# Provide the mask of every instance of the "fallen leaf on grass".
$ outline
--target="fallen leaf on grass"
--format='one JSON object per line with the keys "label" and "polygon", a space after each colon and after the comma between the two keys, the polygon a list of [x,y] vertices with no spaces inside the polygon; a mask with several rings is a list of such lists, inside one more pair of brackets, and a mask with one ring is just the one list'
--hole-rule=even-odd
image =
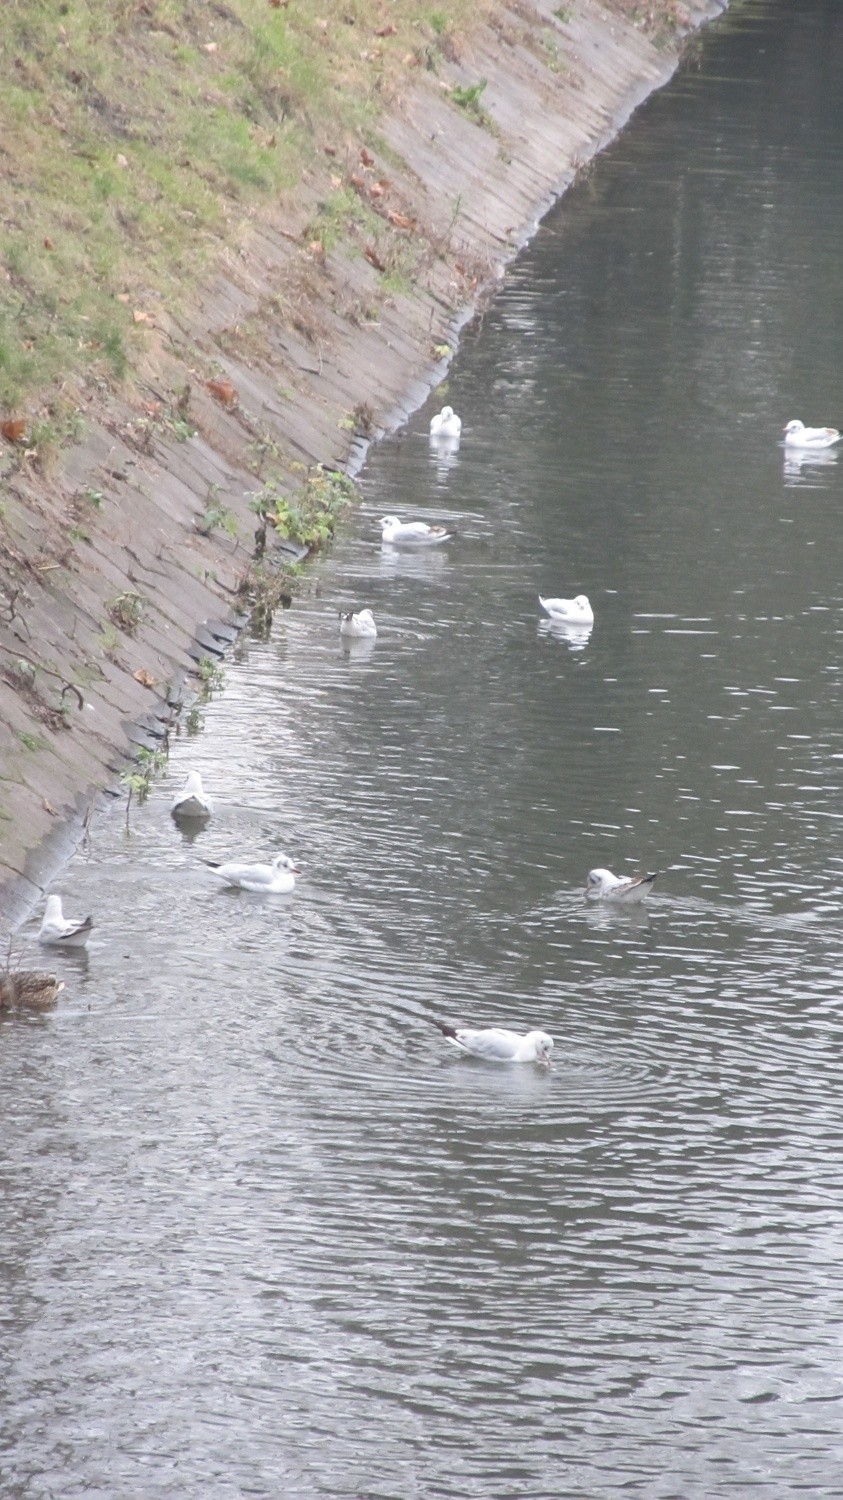
{"label": "fallen leaf on grass", "polygon": [[369,152],[365,146],[362,146],[359,153],[361,161],[365,167],[369,167],[373,165],[375,159],[373,155]]}
{"label": "fallen leaf on grass", "polygon": [[50,251],[54,249],[54,243],[52,239],[47,235],[43,240],[44,248]]}
{"label": "fallen leaf on grass", "polygon": [[151,324],[153,321],[153,315],[144,311],[135,309],[132,315],[134,324]]}
{"label": "fallen leaf on grass", "polygon": [[364,250],[364,257],[374,268],[380,272],[385,272],[387,268],[385,264],[373,246],[367,245]]}
{"label": "fallen leaf on grass", "polygon": [[359,192],[365,191],[367,186],[365,179],[360,173],[352,173],[350,179],[352,186]]}
{"label": "fallen leaf on grass", "polygon": [[314,240],[308,245],[309,252],[318,259],[323,259],[325,255],[325,251],[323,243],[319,240]]}
{"label": "fallen leaf on grass", "polygon": [[227,379],[213,379],[206,382],[207,387],[213,396],[222,404],[228,407],[235,405],[238,400],[238,393],[232,382]]}
{"label": "fallen leaf on grass", "polygon": [[399,229],[408,230],[414,229],[417,225],[417,220],[392,209],[387,211],[387,218],[390,224]]}
{"label": "fallen leaf on grass", "polygon": [[47,798],[43,796],[42,800],[43,808],[50,816],[55,817],[60,816],[51,805]]}
{"label": "fallen leaf on grass", "polygon": [[133,678],[146,688],[153,688],[157,686],[158,681],[148,669],[144,668],[140,668],[133,673]]}
{"label": "fallen leaf on grass", "polygon": [[26,429],[26,420],[22,418],[9,418],[4,420],[0,426],[0,432],[9,442],[16,443],[20,442],[24,437]]}
{"label": "fallen leaf on grass", "polygon": [[370,185],[369,192],[371,197],[376,199],[382,197],[387,190],[389,185],[385,178]]}
{"label": "fallen leaf on grass", "polygon": [[397,34],[397,26],[391,21],[375,30],[374,34],[380,38]]}

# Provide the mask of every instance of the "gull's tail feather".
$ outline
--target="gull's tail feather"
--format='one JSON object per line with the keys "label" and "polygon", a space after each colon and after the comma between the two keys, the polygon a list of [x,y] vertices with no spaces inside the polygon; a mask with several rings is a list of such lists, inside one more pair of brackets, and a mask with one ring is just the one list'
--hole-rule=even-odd
{"label": "gull's tail feather", "polygon": [[453,1040],[457,1040],[457,1029],[448,1023],[443,1022],[432,1017],[432,1023],[441,1031],[444,1036]]}

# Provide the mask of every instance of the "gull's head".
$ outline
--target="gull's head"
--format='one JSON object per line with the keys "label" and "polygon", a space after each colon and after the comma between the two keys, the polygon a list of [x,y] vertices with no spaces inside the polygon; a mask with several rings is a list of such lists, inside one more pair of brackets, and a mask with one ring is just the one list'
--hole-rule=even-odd
{"label": "gull's head", "polygon": [[589,872],[587,878],[586,892],[593,891],[602,891],[607,884],[611,884],[613,879],[612,874],[609,870],[602,868],[596,868]]}
{"label": "gull's head", "polygon": [[276,871],[285,870],[294,874],[299,874],[300,870],[295,864],[286,854],[281,853],[276,855],[272,862],[272,868]]}
{"label": "gull's head", "polygon": [[372,612],[369,608],[364,608],[357,613],[357,618],[360,623],[365,625],[374,626],[374,618]]}
{"label": "gull's head", "polygon": [[582,594],[575,597],[573,603],[578,609],[584,612],[591,611],[590,601],[586,595]]}
{"label": "gull's head", "polygon": [[52,894],[47,897],[45,912],[45,918],[50,919],[62,919],[62,904],[61,897],[57,894]]}
{"label": "gull's head", "polygon": [[390,527],[400,525],[400,518],[394,515],[389,515],[381,518],[379,524],[383,527]]}
{"label": "gull's head", "polygon": [[440,415],[443,420],[449,420],[454,414],[453,409],[450,405],[446,405],[441,410]]}
{"label": "gull's head", "polygon": [[802,432],[804,429],[804,423],[798,419],[791,419],[785,426],[783,430],[785,434],[793,434]]}
{"label": "gull's head", "polygon": [[551,1061],[551,1055],[554,1045],[552,1037],[541,1030],[531,1033],[534,1046],[536,1061],[548,1067],[552,1066]]}

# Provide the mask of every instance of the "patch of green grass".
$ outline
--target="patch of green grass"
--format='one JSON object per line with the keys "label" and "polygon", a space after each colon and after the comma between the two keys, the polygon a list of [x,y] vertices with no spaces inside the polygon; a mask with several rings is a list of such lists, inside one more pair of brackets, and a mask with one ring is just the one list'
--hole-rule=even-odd
{"label": "patch of green grass", "polygon": [[[276,9],[263,0],[231,0],[210,6],[191,0],[5,0],[0,27],[0,138],[4,147],[0,180],[0,410],[13,412],[36,393],[60,384],[71,397],[90,380],[118,382],[125,377],[149,336],[143,320],[133,316],[154,306],[178,314],[227,248],[241,241],[253,213],[278,202],[322,156],[322,146],[341,147],[349,137],[371,135],[384,99],[402,83],[407,57],[418,48],[420,22],[452,37],[475,22],[491,0],[455,0],[428,13],[418,0],[391,0],[388,13],[396,32],[378,38],[384,18],[383,0],[292,0]],[[359,220],[366,206],[359,202],[328,206],[326,237],[343,232],[343,215]]]}

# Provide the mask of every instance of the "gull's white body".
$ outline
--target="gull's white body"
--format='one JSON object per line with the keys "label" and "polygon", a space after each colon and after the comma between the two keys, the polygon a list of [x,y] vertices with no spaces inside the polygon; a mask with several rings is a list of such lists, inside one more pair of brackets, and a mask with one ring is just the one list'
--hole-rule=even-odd
{"label": "gull's white body", "polygon": [[377,627],[371,610],[366,608],[358,612],[350,612],[340,613],[340,633],[343,637],[355,639],[368,638],[373,638],[377,636]]}
{"label": "gull's white body", "polygon": [[48,897],[44,916],[39,933],[39,943],[78,949],[85,946],[93,926],[93,921],[90,915],[80,921],[65,919],[63,915],[61,898],[54,893]]}
{"label": "gull's white body", "polygon": [[450,538],[450,534],[444,526],[433,526],[423,522],[402,522],[397,516],[386,516],[381,519],[382,535],[383,542],[399,546],[413,546],[438,544]]}
{"label": "gull's white body", "polygon": [[216,875],[220,877],[226,885],[237,887],[250,891],[277,894],[286,894],[293,891],[298,870],[292,860],[284,854],[279,854],[269,863],[249,863],[235,862],[219,863],[212,861],[205,861]]}
{"label": "gull's white body", "polygon": [[476,1031],[462,1028],[455,1028],[441,1021],[433,1022],[451,1044],[464,1053],[484,1061],[500,1063],[535,1062],[550,1067],[550,1054],[553,1048],[553,1040],[547,1033],[537,1030],[522,1034],[503,1028],[491,1028]]}
{"label": "gull's white body", "polygon": [[460,418],[449,405],[445,405],[439,413],[433,416],[430,422],[430,437],[455,438],[460,437],[462,424]]}
{"label": "gull's white body", "polygon": [[838,429],[830,427],[806,427],[799,419],[793,419],[787,423],[784,429],[784,438],[785,446],[806,449],[822,449],[830,447],[840,441],[842,435]]}
{"label": "gull's white body", "polygon": [[213,809],[212,800],[204,793],[200,773],[196,771],[190,771],[182,789],[174,795],[170,810],[173,817],[184,818],[206,819],[211,816]]}
{"label": "gull's white body", "polygon": [[593,869],[588,875],[586,894],[590,899],[599,899],[630,904],[638,903],[644,900],[651,890],[659,872],[655,872],[645,875],[629,877],[618,877],[606,869]]}
{"label": "gull's white body", "polygon": [[552,620],[580,626],[593,625],[594,621],[594,614],[587,596],[579,595],[572,599],[553,598],[545,599],[539,596],[539,603]]}

